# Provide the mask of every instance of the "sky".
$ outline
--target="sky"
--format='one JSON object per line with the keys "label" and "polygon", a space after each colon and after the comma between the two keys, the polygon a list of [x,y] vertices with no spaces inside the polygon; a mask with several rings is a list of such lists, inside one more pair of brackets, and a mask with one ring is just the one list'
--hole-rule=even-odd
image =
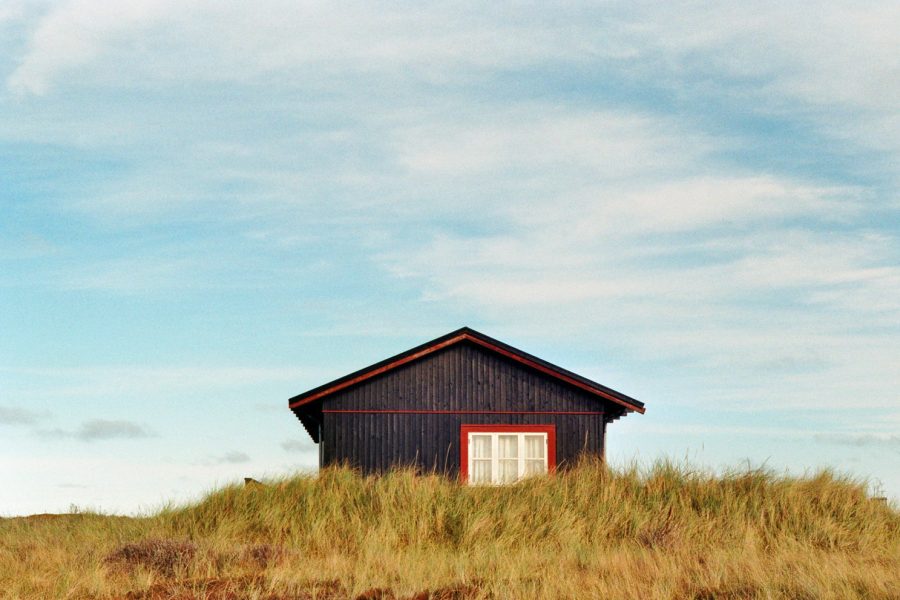
{"label": "sky", "polygon": [[873,493],[900,499],[900,28],[898,2],[746,2],[454,3],[437,8],[420,3],[172,0],[0,0],[0,491],[0,516],[85,509],[132,514],[195,499],[218,484],[316,471],[317,449],[287,407],[287,398],[465,325],[646,402],[648,413],[619,420],[609,428],[608,454],[614,466],[669,458],[712,469],[764,467],[798,476],[826,466],[868,482]]}

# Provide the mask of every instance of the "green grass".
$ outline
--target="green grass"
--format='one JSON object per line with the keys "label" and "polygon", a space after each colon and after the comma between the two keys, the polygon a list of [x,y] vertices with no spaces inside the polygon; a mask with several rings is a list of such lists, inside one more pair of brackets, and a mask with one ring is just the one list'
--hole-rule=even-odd
{"label": "green grass", "polygon": [[0,595],[11,598],[420,598],[837,598],[900,599],[900,515],[896,508],[870,498],[863,483],[826,471],[798,479],[755,469],[717,475],[665,462],[648,469],[610,470],[590,460],[556,476],[529,480],[513,486],[471,488],[438,477],[398,471],[379,477],[362,477],[345,467],[273,482],[262,488],[225,487],[191,506],[166,508],[147,518],[130,519],[84,514],[56,518],[0,520]]}

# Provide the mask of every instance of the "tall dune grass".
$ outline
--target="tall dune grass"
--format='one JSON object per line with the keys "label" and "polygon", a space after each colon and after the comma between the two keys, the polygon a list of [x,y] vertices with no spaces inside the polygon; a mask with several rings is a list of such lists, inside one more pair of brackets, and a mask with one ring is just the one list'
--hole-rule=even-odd
{"label": "tall dune grass", "polygon": [[864,483],[826,471],[798,479],[762,470],[746,470],[717,475],[662,461],[649,469],[612,470],[588,460],[567,471],[505,487],[465,487],[439,476],[421,476],[404,469],[378,477],[362,477],[347,467],[271,482],[265,487],[227,486],[191,506],[166,508],[147,518],[127,519],[84,514],[57,519],[0,521],[0,596],[15,598],[419,598],[694,598],[847,598],[900,599],[900,512],[868,496]]}

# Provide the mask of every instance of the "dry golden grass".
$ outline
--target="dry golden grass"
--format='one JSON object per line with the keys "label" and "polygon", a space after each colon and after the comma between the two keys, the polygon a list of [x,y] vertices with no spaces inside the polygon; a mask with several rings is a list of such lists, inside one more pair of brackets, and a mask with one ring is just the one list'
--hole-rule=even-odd
{"label": "dry golden grass", "polygon": [[227,487],[190,506],[164,509],[149,517],[134,519],[87,514],[56,517],[0,520],[0,598],[251,599],[426,598],[443,599],[483,598],[800,599],[900,599],[900,512],[867,496],[864,484],[827,472],[797,479],[754,470],[718,476],[663,462],[649,469],[608,470],[597,462],[586,462],[556,477],[532,479],[511,487],[467,488],[437,476],[418,476],[406,470],[366,479],[345,468],[273,482],[264,487]]}

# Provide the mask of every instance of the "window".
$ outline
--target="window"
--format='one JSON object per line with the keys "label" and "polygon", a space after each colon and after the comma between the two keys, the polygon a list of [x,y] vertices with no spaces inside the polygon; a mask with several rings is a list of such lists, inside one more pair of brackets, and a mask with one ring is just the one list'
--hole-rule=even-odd
{"label": "window", "polygon": [[525,477],[549,473],[555,469],[555,425],[462,425],[461,430],[461,473],[464,480],[474,484],[500,484],[513,483]]}

